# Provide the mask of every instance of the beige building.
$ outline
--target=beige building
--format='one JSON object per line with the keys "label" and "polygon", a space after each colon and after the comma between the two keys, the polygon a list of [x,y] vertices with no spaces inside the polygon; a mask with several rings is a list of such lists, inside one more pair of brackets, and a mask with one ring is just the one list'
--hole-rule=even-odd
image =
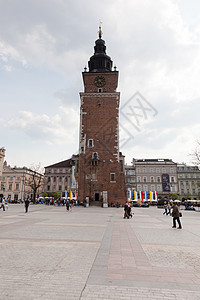
{"label": "beige building", "polygon": [[[174,193],[178,194],[179,192],[178,182],[177,169],[177,164],[172,161],[173,160],[167,159],[133,159],[132,165],[135,171],[136,186],[135,187],[136,191],[150,192],[150,191],[158,193],[158,197],[165,197],[170,196],[170,194]],[[134,183],[133,186],[134,188]]]}
{"label": "beige building", "polygon": [[179,187],[180,197],[181,199],[184,198],[199,199],[200,197],[200,171],[198,167],[196,166],[188,166],[185,164],[178,164],[177,168],[178,172],[178,177]]}
{"label": "beige building", "polygon": [[45,167],[44,182],[44,192],[45,192],[50,196],[57,192],[57,193],[61,194],[61,197],[65,197],[66,190],[69,194],[71,190],[73,192],[78,192],[78,186],[74,176],[75,170],[75,156],[72,156],[72,158],[64,161],[59,162],[49,166]]}
{"label": "beige building", "polygon": [[0,188],[0,194],[4,194],[2,195],[7,198],[12,202],[17,202],[24,201],[26,198],[33,199],[33,193],[34,195],[32,188],[27,183],[32,181],[33,175],[36,176],[36,180],[40,178],[42,175],[42,184],[40,188],[38,189],[36,197],[37,199],[43,190],[43,175],[27,168],[25,167],[21,168],[15,167],[13,168],[7,165],[6,160],[4,163]]}

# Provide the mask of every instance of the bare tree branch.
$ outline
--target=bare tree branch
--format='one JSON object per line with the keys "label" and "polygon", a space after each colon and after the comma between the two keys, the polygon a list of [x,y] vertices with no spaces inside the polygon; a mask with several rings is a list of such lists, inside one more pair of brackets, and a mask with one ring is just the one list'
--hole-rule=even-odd
{"label": "bare tree branch", "polygon": [[32,165],[30,168],[31,169],[26,169],[30,172],[28,172],[28,177],[26,178],[25,185],[30,187],[33,192],[33,203],[37,202],[36,201],[36,198],[37,192],[39,189],[43,184],[43,175],[44,171],[42,169],[40,164],[36,165]]}
{"label": "bare tree branch", "polygon": [[197,141],[197,145],[195,149],[192,154],[189,155],[192,157],[192,163],[196,166],[200,167],[200,141]]}

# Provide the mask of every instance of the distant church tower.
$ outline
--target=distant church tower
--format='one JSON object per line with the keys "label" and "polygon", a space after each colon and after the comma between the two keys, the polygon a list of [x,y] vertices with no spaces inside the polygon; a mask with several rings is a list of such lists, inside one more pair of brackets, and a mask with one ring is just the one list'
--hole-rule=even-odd
{"label": "distant church tower", "polygon": [[90,59],[88,63],[89,71],[86,70],[82,73],[84,85],[84,92],[80,93],[81,104],[80,111],[80,132],[78,182],[78,186],[79,202],[89,198],[91,203],[101,204],[105,207],[109,204],[118,202],[123,204],[126,200],[125,182],[123,156],[119,154],[119,109],[120,93],[116,91],[118,83],[118,71],[116,71],[116,67],[112,70],[113,63],[110,57],[106,55],[106,49],[105,42],[102,38],[101,25],[99,28],[99,38],[95,41],[94,54]]}

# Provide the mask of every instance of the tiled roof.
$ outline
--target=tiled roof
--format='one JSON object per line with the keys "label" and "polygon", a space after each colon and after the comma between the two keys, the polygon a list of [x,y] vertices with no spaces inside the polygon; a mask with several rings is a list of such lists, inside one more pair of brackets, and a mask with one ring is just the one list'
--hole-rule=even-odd
{"label": "tiled roof", "polygon": [[69,160],[66,160],[56,163],[52,165],[47,166],[44,168],[61,168],[72,167],[70,166],[74,165],[74,161],[71,159],[67,159]]}

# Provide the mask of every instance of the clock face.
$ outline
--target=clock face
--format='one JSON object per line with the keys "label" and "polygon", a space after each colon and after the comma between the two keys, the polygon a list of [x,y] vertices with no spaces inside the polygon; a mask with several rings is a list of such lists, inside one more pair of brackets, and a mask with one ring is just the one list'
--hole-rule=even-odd
{"label": "clock face", "polygon": [[104,77],[102,76],[97,76],[94,81],[94,84],[98,87],[103,87],[104,86],[106,82]]}

